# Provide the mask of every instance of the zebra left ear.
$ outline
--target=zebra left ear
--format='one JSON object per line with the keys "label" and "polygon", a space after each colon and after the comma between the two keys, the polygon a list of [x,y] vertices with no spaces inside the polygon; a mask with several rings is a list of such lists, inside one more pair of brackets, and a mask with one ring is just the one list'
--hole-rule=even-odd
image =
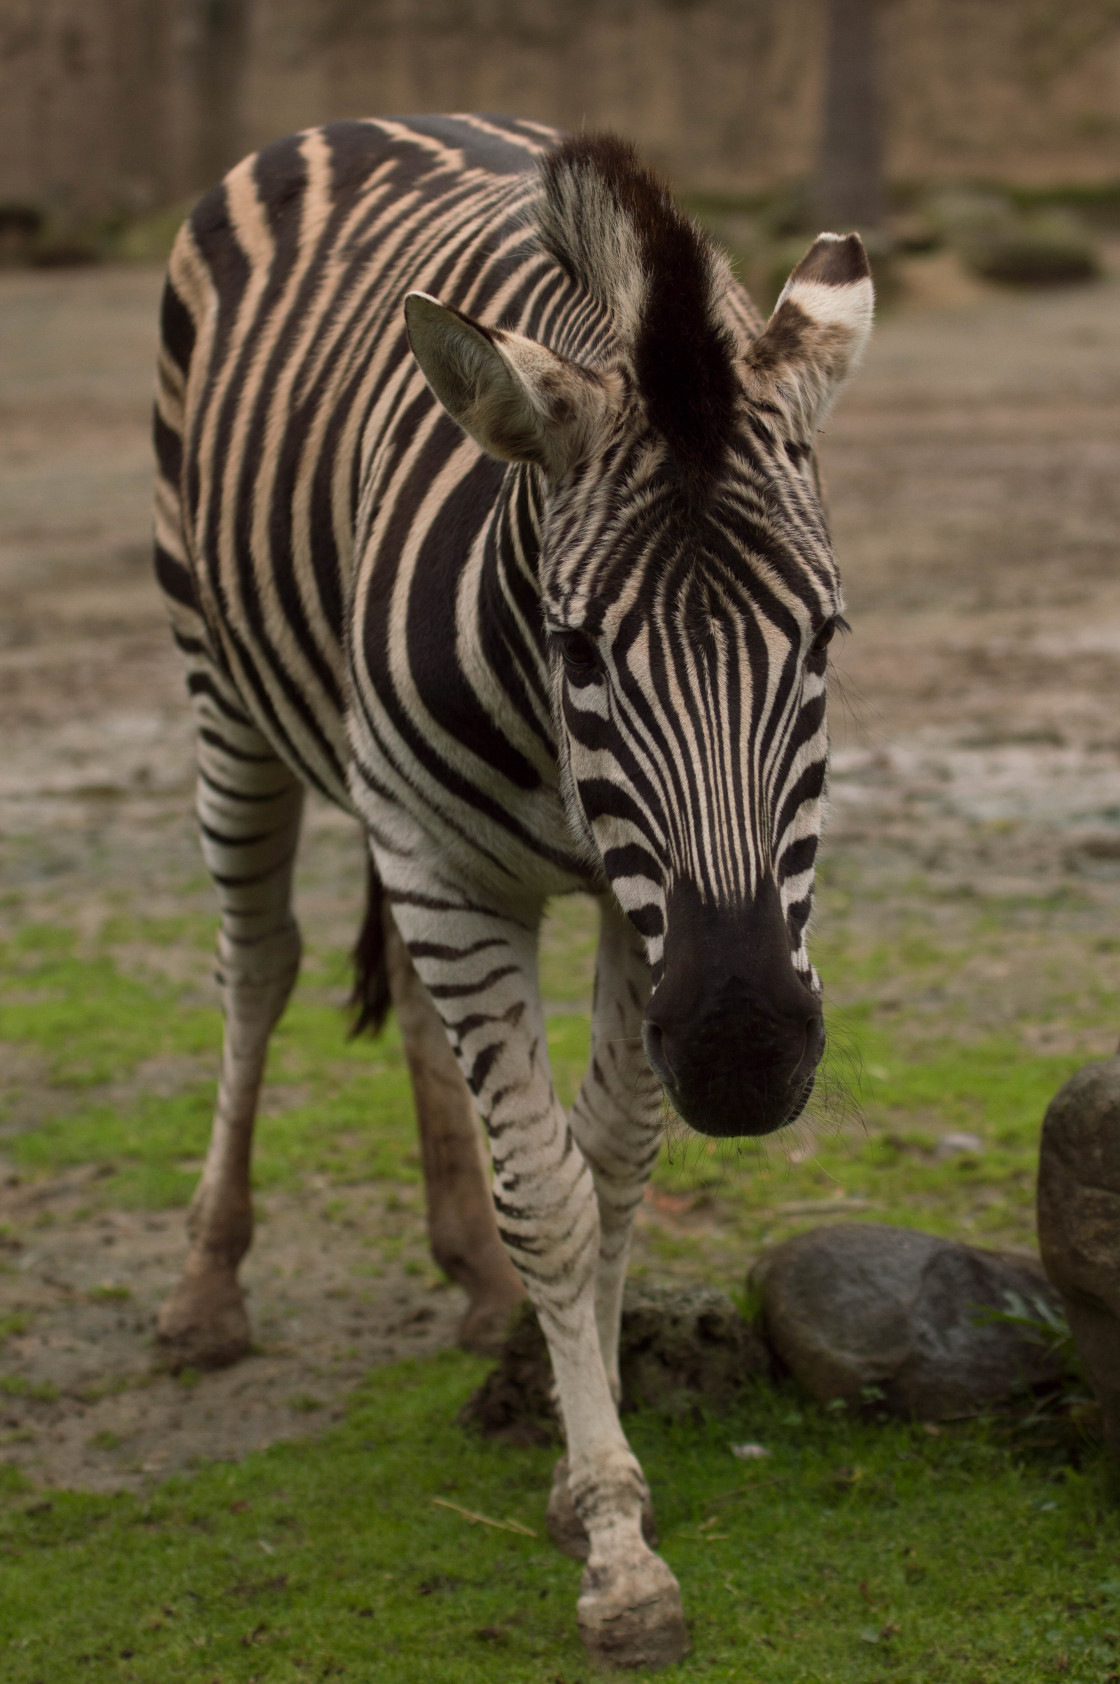
{"label": "zebra left ear", "polygon": [[808,445],[827,416],[841,385],[864,351],[872,325],[874,290],[866,251],[858,234],[842,236],[824,232],[795,267],[780,296],[765,330],[751,347],[746,360],[747,385],[762,401],[779,406],[791,437]]}
{"label": "zebra left ear", "polygon": [[423,293],[413,292],[406,297],[405,310],[411,348],[427,382],[445,409],[488,454],[504,460],[533,462],[555,478],[585,456],[603,418],[608,397],[602,377],[520,334],[488,327]]}

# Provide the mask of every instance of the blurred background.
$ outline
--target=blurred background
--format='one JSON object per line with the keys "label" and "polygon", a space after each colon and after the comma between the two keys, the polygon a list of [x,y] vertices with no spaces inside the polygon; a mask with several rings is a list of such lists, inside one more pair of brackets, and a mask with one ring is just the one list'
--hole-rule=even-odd
{"label": "blurred background", "polygon": [[[312,803],[298,889],[308,955],[301,987],[276,1040],[256,1157],[261,1226],[246,1268],[260,1349],[251,1370],[207,1377],[191,1410],[175,1381],[151,1382],[146,1336],[184,1255],[183,1218],[208,1134],[219,1028],[211,970],[216,916],[194,837],[192,736],[181,669],[151,575],[149,410],[162,260],[189,200],[249,147],[325,118],[449,108],[503,110],[563,125],[612,125],[637,142],[725,243],[764,306],[820,226],[861,227],[874,250],[882,307],[871,351],[822,439],[821,458],[854,632],[835,660],[833,809],[823,857],[814,954],[826,984],[833,1058],[815,1115],[741,1162],[701,1143],[671,1142],[640,1215],[635,1270],[737,1287],[760,1246],[836,1217],[901,1223],[986,1244],[1032,1246],[1039,1125],[1048,1099],[1074,1068],[1114,1050],[1120,1020],[1120,9],[1114,0],[186,0],[4,0],[0,8],[0,979],[0,1456],[45,1479],[110,1488],[326,1422],[371,1363],[450,1341],[459,1309],[426,1258],[416,1142],[398,1040],[348,1046],[340,1011],[361,893],[361,842],[344,816]],[[570,1096],[586,1051],[594,914],[577,898],[556,906],[542,971],[557,1084]]]}
{"label": "blurred background", "polygon": [[[616,126],[687,193],[730,220],[725,232],[749,254],[814,224],[815,216],[882,227],[904,245],[951,238],[980,247],[982,238],[962,223],[1059,204],[1095,216],[1116,207],[1120,118],[1120,12],[1113,0],[1014,0],[981,6],[971,0],[6,0],[0,23],[0,249],[45,263],[109,254],[139,256],[167,242],[167,207],[177,211],[245,152],[287,131],[342,116],[445,110],[512,111],[566,128]],[[1068,215],[1047,225],[1053,263],[1069,262],[1076,229]],[[988,188],[985,207],[946,201],[945,188]],[[1035,226],[1035,245],[1046,244],[1047,228]]]}

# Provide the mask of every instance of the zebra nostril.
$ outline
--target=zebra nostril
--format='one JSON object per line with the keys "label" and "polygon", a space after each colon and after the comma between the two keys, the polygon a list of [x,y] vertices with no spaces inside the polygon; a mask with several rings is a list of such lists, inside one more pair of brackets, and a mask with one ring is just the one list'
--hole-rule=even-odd
{"label": "zebra nostril", "polygon": [[666,1055],[663,1033],[660,1026],[647,1020],[642,1026],[642,1039],[645,1052],[650,1066],[663,1084],[669,1084],[673,1078],[673,1072]]}

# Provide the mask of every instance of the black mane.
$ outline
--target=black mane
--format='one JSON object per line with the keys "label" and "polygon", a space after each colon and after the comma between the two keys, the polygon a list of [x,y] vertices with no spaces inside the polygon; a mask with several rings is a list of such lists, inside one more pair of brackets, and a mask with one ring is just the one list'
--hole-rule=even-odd
{"label": "black mane", "polygon": [[614,303],[607,265],[629,249],[641,267],[638,316],[626,333],[634,374],[652,426],[665,440],[686,485],[706,482],[725,457],[738,390],[732,338],[718,316],[719,259],[703,232],[674,204],[667,188],[641,163],[631,145],[610,134],[571,137],[547,154],[542,164],[545,199],[539,221],[546,248],[573,277],[608,304]]}

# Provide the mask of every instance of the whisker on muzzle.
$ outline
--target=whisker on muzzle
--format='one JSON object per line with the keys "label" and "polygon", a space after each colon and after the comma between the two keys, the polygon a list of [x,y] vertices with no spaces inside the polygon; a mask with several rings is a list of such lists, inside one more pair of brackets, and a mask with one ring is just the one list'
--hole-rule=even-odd
{"label": "whisker on muzzle", "polygon": [[863,1065],[858,1037],[853,1025],[832,1012],[824,1053],[814,1076],[807,1079],[804,1108],[790,1121],[767,1135],[712,1137],[696,1132],[663,1094],[662,1103],[664,1162],[681,1188],[693,1181],[702,1167],[705,1186],[717,1187],[731,1170],[789,1180],[798,1167],[810,1161],[831,1180],[835,1179],[815,1158],[816,1147],[822,1134],[837,1141],[859,1129],[866,1136],[866,1123],[862,1107]]}
{"label": "whisker on muzzle", "polygon": [[818,1069],[815,1089],[805,1108],[805,1115],[832,1138],[838,1138],[855,1127],[866,1133],[866,1121],[861,1102],[863,1090],[863,1061],[859,1040],[853,1024],[834,1010],[830,1015],[825,1049]]}

